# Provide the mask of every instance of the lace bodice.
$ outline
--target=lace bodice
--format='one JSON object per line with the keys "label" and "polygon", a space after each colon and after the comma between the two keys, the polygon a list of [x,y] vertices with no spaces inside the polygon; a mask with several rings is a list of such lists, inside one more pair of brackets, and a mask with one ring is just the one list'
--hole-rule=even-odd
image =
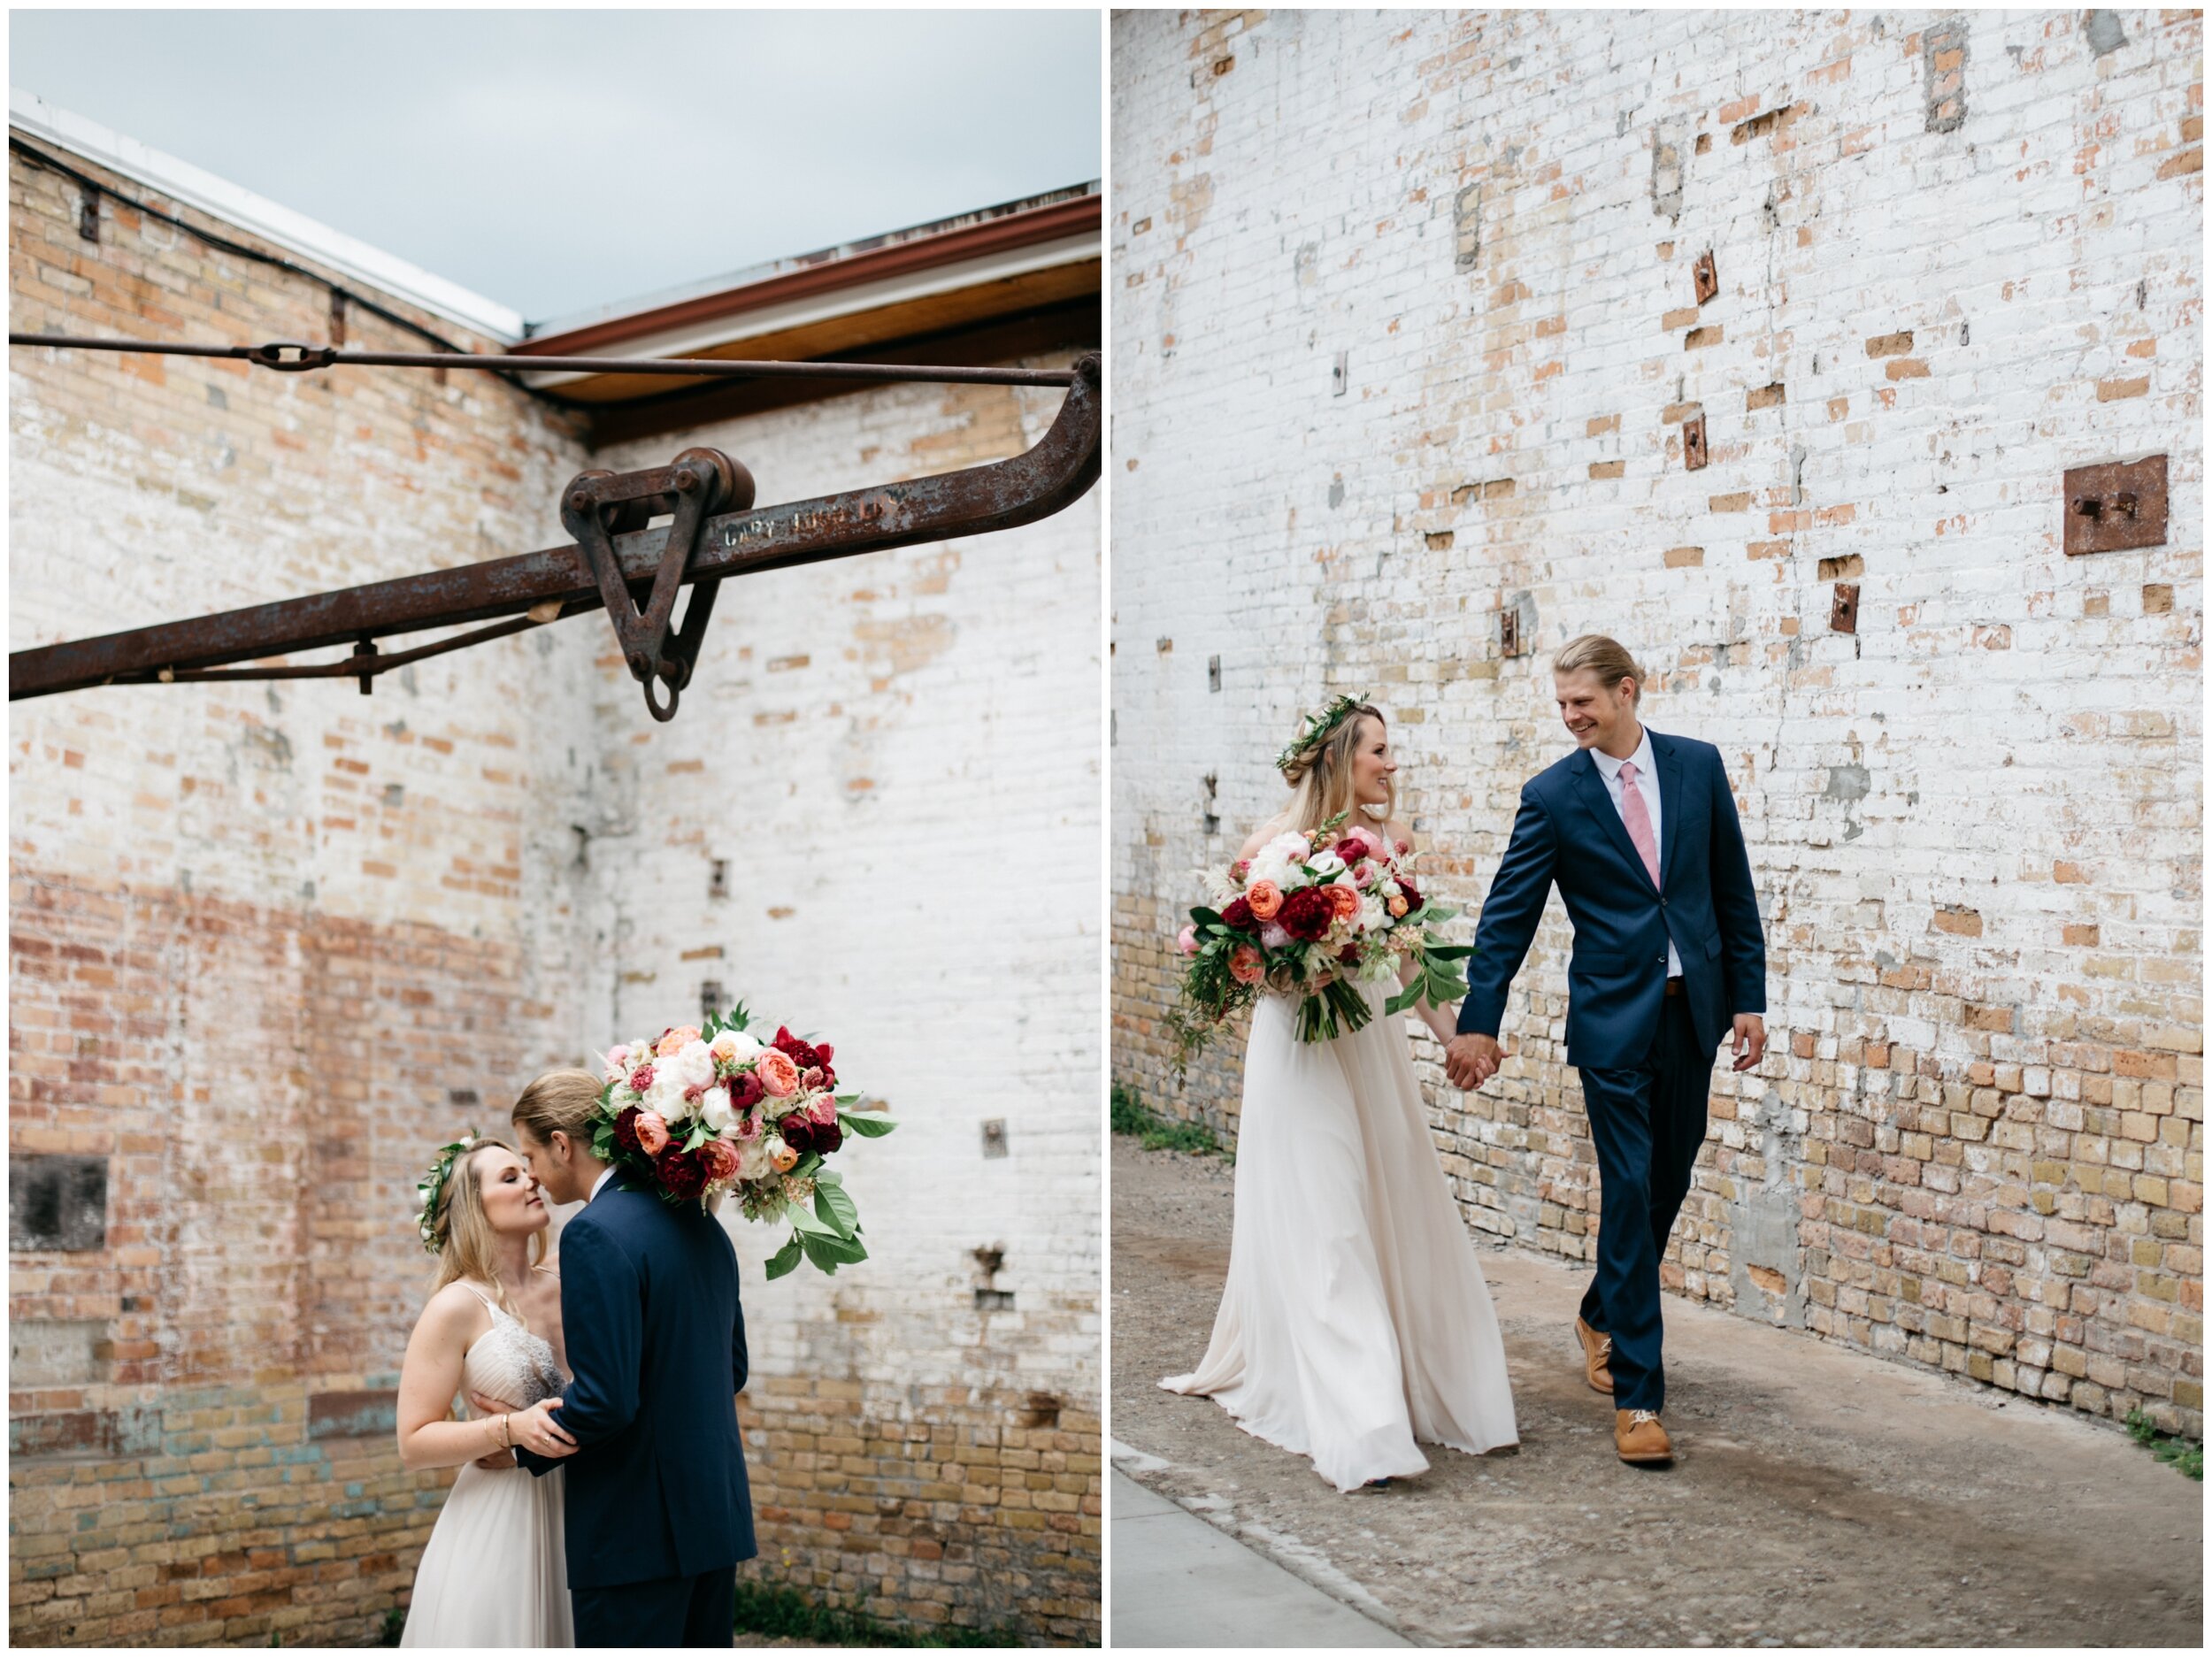
{"label": "lace bodice", "polygon": [[467,1390],[527,1407],[560,1392],[564,1382],[549,1342],[528,1331],[520,1321],[472,1286],[492,1317],[492,1327],[471,1346],[465,1358],[464,1377]]}

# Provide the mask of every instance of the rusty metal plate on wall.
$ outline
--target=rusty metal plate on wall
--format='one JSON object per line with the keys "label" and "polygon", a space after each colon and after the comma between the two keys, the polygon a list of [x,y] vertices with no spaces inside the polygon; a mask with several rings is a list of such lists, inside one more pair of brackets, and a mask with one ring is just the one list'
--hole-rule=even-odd
{"label": "rusty metal plate on wall", "polygon": [[1514,608],[1507,608],[1499,612],[1500,637],[1500,655],[1505,657],[1515,657],[1522,654],[1518,610]]}
{"label": "rusty metal plate on wall", "polygon": [[1717,296],[1718,289],[1717,270],[1713,253],[1709,249],[1699,257],[1694,268],[1694,282],[1696,303],[1701,305]]}
{"label": "rusty metal plate on wall", "polygon": [[1686,468],[1691,471],[1703,469],[1708,462],[1708,455],[1704,418],[1701,413],[1683,424],[1684,451]]}
{"label": "rusty metal plate on wall", "polygon": [[2063,549],[2068,556],[2156,546],[2166,541],[2168,516],[2167,456],[2162,454],[2136,462],[2101,464],[2069,470],[2063,475]]}
{"label": "rusty metal plate on wall", "polygon": [[1860,587],[1855,584],[1838,583],[1833,589],[1830,625],[1832,631],[1855,634]]}

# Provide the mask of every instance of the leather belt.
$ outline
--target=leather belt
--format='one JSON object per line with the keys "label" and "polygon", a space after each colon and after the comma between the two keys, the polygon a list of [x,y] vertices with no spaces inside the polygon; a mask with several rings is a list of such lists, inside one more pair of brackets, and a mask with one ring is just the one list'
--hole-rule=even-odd
{"label": "leather belt", "polygon": [[1676,997],[1684,994],[1684,978],[1678,975],[1666,978],[1664,993],[1667,997]]}

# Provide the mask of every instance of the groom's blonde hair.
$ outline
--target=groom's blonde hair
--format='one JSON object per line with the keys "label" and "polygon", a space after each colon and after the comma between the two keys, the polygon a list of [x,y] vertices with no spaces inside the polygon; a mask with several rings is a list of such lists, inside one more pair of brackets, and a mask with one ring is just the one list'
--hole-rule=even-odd
{"label": "groom's blonde hair", "polygon": [[1636,687],[1636,700],[1640,703],[1646,674],[1622,645],[1608,636],[1585,633],[1564,645],[1553,663],[1555,675],[1586,670],[1594,671],[1606,690],[1612,691],[1624,678],[1633,681]]}
{"label": "groom's blonde hair", "polygon": [[553,1131],[567,1133],[572,1146],[589,1151],[593,1140],[589,1120],[603,1090],[600,1078],[588,1070],[565,1069],[548,1072],[534,1079],[522,1092],[511,1110],[511,1120],[540,1145],[549,1145]]}
{"label": "groom's blonde hair", "polygon": [[1298,829],[1313,829],[1333,817],[1357,811],[1379,824],[1389,822],[1395,813],[1394,781],[1385,778],[1386,798],[1379,817],[1355,801],[1352,765],[1362,740],[1364,725],[1368,719],[1387,727],[1383,713],[1371,703],[1353,706],[1324,739],[1289,760],[1283,771],[1294,791],[1288,820]]}

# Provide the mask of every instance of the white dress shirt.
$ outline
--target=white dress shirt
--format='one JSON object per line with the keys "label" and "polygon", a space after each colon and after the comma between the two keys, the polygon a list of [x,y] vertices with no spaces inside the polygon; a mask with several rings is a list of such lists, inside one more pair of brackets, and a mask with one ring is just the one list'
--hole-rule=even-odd
{"label": "white dress shirt", "polygon": [[599,1192],[613,1176],[616,1170],[614,1166],[611,1165],[604,1169],[595,1181],[587,1200],[587,1203],[596,1197]]}
{"label": "white dress shirt", "polygon": [[[1644,802],[1648,815],[1655,848],[1663,848],[1665,843],[1662,836],[1662,804],[1650,734],[1647,728],[1642,730],[1638,748],[1626,761],[1617,759],[1594,748],[1591,751],[1617,811],[1622,810],[1624,785],[1620,776],[1623,764],[1632,763],[1637,767],[1636,786]],[[1670,932],[1666,969],[1669,977],[1681,977],[1684,969]]]}

